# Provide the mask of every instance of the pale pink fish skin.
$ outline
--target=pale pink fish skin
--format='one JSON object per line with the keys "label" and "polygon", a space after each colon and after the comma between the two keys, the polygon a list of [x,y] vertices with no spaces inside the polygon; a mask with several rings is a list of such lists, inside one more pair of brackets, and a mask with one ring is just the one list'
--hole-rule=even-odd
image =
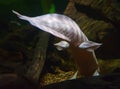
{"label": "pale pink fish skin", "polygon": [[81,30],[77,24],[70,18],[64,15],[56,14],[48,14],[35,17],[31,17],[25,16],[22,15],[17,12],[13,11],[14,13],[18,15],[18,17],[24,20],[25,20],[29,21],[32,25],[38,28],[51,34],[55,36],[65,40],[69,42],[73,45],[75,46],[79,46],[82,42],[87,41],[88,41],[87,37],[85,35]]}
{"label": "pale pink fish skin", "polygon": [[77,24],[70,18],[64,15],[56,14],[46,14],[48,15],[44,15],[36,17],[31,18],[32,21],[33,19],[33,22],[35,22],[36,22],[36,23],[34,23],[33,24],[37,25],[36,24],[37,23],[38,25],[37,26],[38,27],[49,33],[50,33],[55,36],[68,41],[72,44],[74,44],[76,46],[80,45],[82,42],[87,41],[88,41],[87,37],[85,35],[81,30]]}

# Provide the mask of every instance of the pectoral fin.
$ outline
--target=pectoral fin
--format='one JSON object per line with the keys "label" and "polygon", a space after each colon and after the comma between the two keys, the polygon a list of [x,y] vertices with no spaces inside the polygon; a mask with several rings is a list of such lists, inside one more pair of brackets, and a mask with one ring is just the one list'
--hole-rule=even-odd
{"label": "pectoral fin", "polygon": [[82,43],[79,45],[79,48],[85,49],[89,51],[95,50],[95,49],[99,48],[102,44],[90,41],[86,41]]}
{"label": "pectoral fin", "polygon": [[77,78],[78,71],[76,71],[74,75],[70,78],[70,80],[74,79],[78,79]]}
{"label": "pectoral fin", "polygon": [[100,75],[98,71],[96,70],[93,75],[94,76],[99,76]]}
{"label": "pectoral fin", "polygon": [[59,42],[54,44],[59,51],[63,50],[64,49],[69,47],[69,43],[65,41],[61,41]]}

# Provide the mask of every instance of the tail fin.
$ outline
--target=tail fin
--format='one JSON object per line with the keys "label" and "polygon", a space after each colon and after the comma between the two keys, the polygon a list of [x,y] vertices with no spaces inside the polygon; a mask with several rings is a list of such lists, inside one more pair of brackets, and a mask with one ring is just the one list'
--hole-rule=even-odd
{"label": "tail fin", "polygon": [[13,10],[11,11],[15,14],[21,19],[29,21],[30,17],[22,15],[19,13]]}

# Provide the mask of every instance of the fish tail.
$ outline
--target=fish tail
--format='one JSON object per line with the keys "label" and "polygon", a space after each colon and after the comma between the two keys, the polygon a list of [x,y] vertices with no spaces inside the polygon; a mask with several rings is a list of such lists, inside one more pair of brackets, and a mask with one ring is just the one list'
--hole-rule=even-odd
{"label": "fish tail", "polygon": [[19,13],[13,10],[12,11],[13,13],[17,15],[20,19],[27,20],[31,19],[30,18],[30,17],[22,15]]}

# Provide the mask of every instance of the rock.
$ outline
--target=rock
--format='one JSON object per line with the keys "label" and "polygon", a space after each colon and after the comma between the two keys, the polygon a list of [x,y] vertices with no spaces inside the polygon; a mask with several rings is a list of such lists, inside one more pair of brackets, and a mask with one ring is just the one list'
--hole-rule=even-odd
{"label": "rock", "polygon": [[105,75],[110,73],[114,70],[118,68],[120,68],[120,59],[115,59],[101,60],[99,58],[99,64],[100,70],[100,74]]}
{"label": "rock", "polygon": [[1,74],[0,77],[0,89],[33,89],[33,84],[32,84],[29,82],[27,82],[29,81],[15,74]]}

